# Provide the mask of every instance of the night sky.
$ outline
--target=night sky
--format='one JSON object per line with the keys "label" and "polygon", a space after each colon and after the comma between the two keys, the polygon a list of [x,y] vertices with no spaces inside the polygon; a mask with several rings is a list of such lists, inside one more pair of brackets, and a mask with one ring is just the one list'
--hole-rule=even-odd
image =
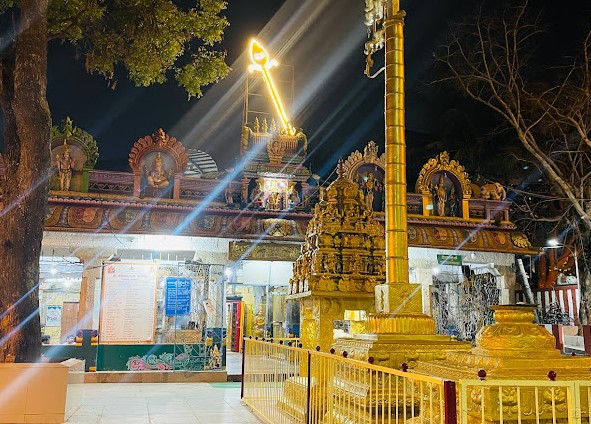
{"label": "night sky", "polygon": [[[134,87],[121,71],[117,76],[116,90],[112,90],[101,77],[86,74],[82,60],[73,59],[73,49],[66,44],[51,43],[49,53],[48,96],[54,124],[70,116],[76,125],[91,133],[99,144],[100,157],[97,169],[127,170],[127,156],[134,142],[161,127],[188,147],[200,148],[212,155],[221,169],[235,165],[238,158],[243,107],[244,82],[247,64],[245,54],[248,40],[256,35],[281,63],[295,66],[295,98],[291,111],[292,121],[308,135],[311,155],[308,164],[313,171],[325,177],[332,171],[339,156],[348,156],[354,149],[361,149],[371,138],[383,147],[383,74],[372,81],[363,75],[365,59],[362,46],[366,40],[362,0],[230,0],[226,15],[230,22],[222,48],[228,51],[228,62],[234,70],[223,82],[209,88],[203,98],[188,101],[186,93],[172,81],[165,84],[144,88]],[[473,10],[473,2],[465,0],[402,1],[407,14],[405,32],[406,40],[407,142],[411,156],[415,147],[435,139],[441,128],[441,104],[455,99],[440,88],[429,84],[433,77],[433,52],[444,43],[450,25],[467,17]],[[585,25],[581,8],[588,3],[581,0],[566,0],[559,5],[548,0],[537,0],[534,7],[548,11],[559,27],[559,35],[549,39],[548,48],[558,52],[565,43],[572,43],[581,25]],[[377,59],[373,71],[381,66]],[[415,162],[420,163],[426,158],[418,157]]]}

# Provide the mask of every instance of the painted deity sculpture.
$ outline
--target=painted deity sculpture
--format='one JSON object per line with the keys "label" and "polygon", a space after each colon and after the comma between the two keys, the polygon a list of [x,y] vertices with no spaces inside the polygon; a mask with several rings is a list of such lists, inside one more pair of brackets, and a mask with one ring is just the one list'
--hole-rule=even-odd
{"label": "painted deity sculpture", "polygon": [[263,309],[260,309],[253,319],[253,335],[257,337],[264,337],[265,333],[265,320],[266,322],[265,315]]}
{"label": "painted deity sculpture", "polygon": [[159,188],[163,188],[169,186],[170,182],[170,172],[163,169],[163,160],[159,152],[155,158],[153,163],[153,167],[150,171],[145,168],[146,177],[148,184],[153,187]]}
{"label": "painted deity sculpture", "polygon": [[447,194],[445,188],[444,181],[444,177],[445,176],[441,175],[438,183],[435,190],[437,210],[437,216],[445,216],[445,206],[447,199]]}
{"label": "painted deity sculpture", "polygon": [[71,182],[72,172],[74,165],[74,160],[71,156],[69,151],[69,147],[66,141],[64,141],[64,149],[61,155],[56,155],[56,162],[58,173],[60,186],[60,190],[65,191],[69,191]]}

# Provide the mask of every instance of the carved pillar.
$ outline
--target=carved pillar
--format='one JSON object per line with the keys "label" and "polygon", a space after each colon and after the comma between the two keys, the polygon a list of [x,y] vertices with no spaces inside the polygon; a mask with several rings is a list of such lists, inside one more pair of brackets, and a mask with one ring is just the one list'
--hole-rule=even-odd
{"label": "carved pillar", "polygon": [[80,289],[80,296],[78,318],[78,329],[98,329],[98,317],[95,312],[100,306],[100,291],[97,297],[95,293],[97,289],[101,289],[96,284],[97,279],[101,279],[102,275],[102,264],[104,260],[107,260],[109,255],[99,250],[83,250],[76,252],[76,256],[83,262],[84,267]]}
{"label": "carved pillar", "polygon": [[305,182],[302,182],[301,185],[302,191],[301,196],[301,200],[300,205],[306,206],[308,205],[309,189],[309,184]]}
{"label": "carved pillar", "polygon": [[316,346],[320,346],[321,351],[327,352],[334,342],[334,320],[343,320],[344,308],[342,300],[338,298],[331,298],[316,296],[311,296],[301,300],[301,310],[300,337],[304,348],[312,350],[316,350]]}
{"label": "carved pillar", "polygon": [[422,208],[423,216],[431,216],[433,211],[433,200],[431,192],[424,190],[421,192],[422,196]]}
{"label": "carved pillar", "polygon": [[250,179],[245,177],[241,179],[242,185],[241,184],[241,189],[242,203],[247,204],[249,203],[248,193],[249,183]]}
{"label": "carved pillar", "polygon": [[134,174],[134,197],[140,197],[141,193],[141,173],[138,171],[134,171],[133,176]]}
{"label": "carved pillar", "polygon": [[469,212],[469,198],[471,198],[465,195],[464,195],[462,199],[462,218],[467,219],[471,218],[470,217]]}

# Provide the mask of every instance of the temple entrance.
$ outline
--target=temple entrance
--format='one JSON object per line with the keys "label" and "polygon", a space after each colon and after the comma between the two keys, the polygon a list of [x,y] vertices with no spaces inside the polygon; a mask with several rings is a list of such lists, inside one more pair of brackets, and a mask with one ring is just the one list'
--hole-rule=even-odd
{"label": "temple entrance", "polygon": [[447,334],[456,336],[459,340],[474,341],[476,335],[482,326],[493,324],[493,311],[488,307],[499,303],[500,297],[500,291],[497,287],[496,277],[486,268],[481,273],[479,269],[471,269],[465,266],[461,272],[441,272],[433,276],[433,285],[431,289],[431,296],[432,314],[436,323],[436,330],[438,334]]}
{"label": "temple entrance", "polygon": [[[288,318],[285,297],[292,272],[293,263],[286,261],[242,260],[235,266],[233,271],[228,274],[230,279],[226,293],[226,299],[228,323],[228,348],[233,351],[239,351],[241,336],[263,338],[288,338],[295,331],[287,325]],[[231,275],[235,272],[235,278]]]}

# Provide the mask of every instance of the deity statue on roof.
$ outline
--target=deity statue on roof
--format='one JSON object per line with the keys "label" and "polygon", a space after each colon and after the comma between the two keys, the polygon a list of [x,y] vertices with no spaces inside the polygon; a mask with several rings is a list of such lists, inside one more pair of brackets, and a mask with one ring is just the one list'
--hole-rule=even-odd
{"label": "deity statue on roof", "polygon": [[440,175],[438,184],[434,187],[433,191],[434,193],[434,197],[436,201],[436,208],[438,216],[446,216],[445,211],[445,206],[448,199],[446,190],[445,185],[445,178],[444,174]]}
{"label": "deity statue on roof", "polygon": [[169,186],[170,182],[170,171],[164,170],[163,165],[163,159],[159,151],[153,161],[153,166],[151,170],[148,170],[147,167],[143,167],[145,172],[147,181],[150,186],[158,188],[163,188]]}
{"label": "deity statue on roof", "polygon": [[68,144],[65,139],[64,144],[64,149],[61,155],[56,155],[56,162],[59,179],[60,187],[60,191],[69,191],[71,182],[72,172],[74,165],[74,159],[71,157]]}

